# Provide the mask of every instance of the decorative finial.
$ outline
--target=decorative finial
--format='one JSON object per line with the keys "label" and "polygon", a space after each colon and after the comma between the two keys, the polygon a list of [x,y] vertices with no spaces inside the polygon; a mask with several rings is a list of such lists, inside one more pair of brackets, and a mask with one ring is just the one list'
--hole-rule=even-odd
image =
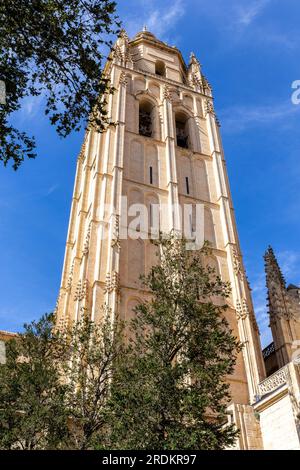
{"label": "decorative finial", "polygon": [[198,60],[195,55],[194,52],[191,52],[190,57],[190,64],[193,64],[200,65]]}
{"label": "decorative finial", "polygon": [[145,24],[143,27],[143,32],[147,32],[147,27]]}
{"label": "decorative finial", "polygon": [[119,37],[127,42],[129,41],[129,37],[125,29],[123,28],[120,30]]}

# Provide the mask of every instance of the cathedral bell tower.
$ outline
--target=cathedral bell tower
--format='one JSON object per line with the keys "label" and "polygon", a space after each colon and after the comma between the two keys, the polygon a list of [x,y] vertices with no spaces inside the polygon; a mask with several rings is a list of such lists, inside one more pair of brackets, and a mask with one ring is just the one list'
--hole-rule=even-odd
{"label": "cathedral bell tower", "polygon": [[[181,227],[181,208],[186,205],[203,207],[204,227],[204,238],[212,244],[212,254],[206,261],[217,270],[223,280],[231,282],[232,290],[227,316],[230,326],[244,346],[233,375],[228,378],[234,403],[247,406],[255,401],[258,384],[265,374],[261,352],[259,334],[254,315],[251,297],[242,261],[220,134],[219,124],[214,109],[211,86],[203,75],[199,61],[192,52],[187,67],[179,50],[166,44],[147,31],[140,32],[131,41],[123,30],[113,48],[105,72],[115,90],[108,98],[107,110],[112,123],[102,134],[93,129],[87,130],[78,160],[62,278],[57,310],[58,321],[62,324],[77,320],[86,308],[94,322],[98,320],[104,303],[127,320],[132,316],[135,305],[146,295],[138,278],[142,274],[147,273],[156,260],[154,248],[149,239],[153,234],[152,225],[165,233]],[[147,208],[148,224],[134,231],[135,236],[130,236],[135,211],[131,208],[137,205]],[[126,218],[122,215],[124,198],[127,205]],[[153,210],[164,206],[164,212]]]}

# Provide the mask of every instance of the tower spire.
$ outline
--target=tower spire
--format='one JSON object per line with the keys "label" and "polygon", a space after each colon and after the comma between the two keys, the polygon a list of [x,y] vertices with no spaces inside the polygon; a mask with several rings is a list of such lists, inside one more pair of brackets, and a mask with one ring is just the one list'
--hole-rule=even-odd
{"label": "tower spire", "polygon": [[265,264],[265,269],[267,282],[267,286],[269,289],[270,285],[269,286],[270,282],[275,281],[278,285],[279,283],[281,287],[285,289],[286,285],[286,283],[275,255],[274,252],[273,247],[269,246],[264,256]]}
{"label": "tower spire", "polygon": [[300,310],[298,297],[294,294],[296,289],[292,290],[286,289],[286,282],[280,268],[272,247],[269,246],[264,256],[265,262],[267,297],[270,322],[275,348],[278,367],[282,367],[291,361],[293,353],[293,340],[297,340],[300,330],[297,319],[300,315]]}
{"label": "tower spire", "polygon": [[190,60],[189,65],[190,65],[194,64],[199,65],[199,62],[194,52],[191,52],[190,55]]}

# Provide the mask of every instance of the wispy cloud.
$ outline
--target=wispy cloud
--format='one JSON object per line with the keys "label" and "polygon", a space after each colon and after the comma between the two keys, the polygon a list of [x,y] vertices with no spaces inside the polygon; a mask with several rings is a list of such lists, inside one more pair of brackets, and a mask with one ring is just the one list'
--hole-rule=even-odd
{"label": "wispy cloud", "polygon": [[300,113],[300,106],[293,105],[291,102],[277,104],[264,106],[236,106],[221,110],[219,114],[222,126],[225,132],[233,133],[242,131],[249,127],[262,126],[272,124],[276,121],[281,121],[292,116]]}
{"label": "wispy cloud", "polygon": [[256,29],[254,34],[256,41],[266,44],[274,45],[279,46],[283,48],[288,51],[292,51],[299,46],[299,39],[300,37],[298,32],[293,31],[289,31],[288,34],[271,27],[262,27],[264,28]]}
{"label": "wispy cloud", "polygon": [[37,96],[28,96],[23,99],[20,103],[20,109],[11,115],[12,122],[16,125],[26,126],[30,123],[40,123],[42,118],[44,120],[43,109],[45,102],[45,94],[41,92],[41,95]]}
{"label": "wispy cloud", "polygon": [[289,250],[284,250],[286,251],[279,252],[277,256],[283,274],[286,279],[288,285],[292,281],[300,284],[300,252],[297,252]]}
{"label": "wispy cloud", "polygon": [[59,186],[58,184],[54,184],[52,185],[46,190],[45,195],[46,196],[48,196],[55,192],[58,188]]}
{"label": "wispy cloud", "polygon": [[215,23],[218,29],[226,31],[238,28],[241,29],[245,29],[255,22],[256,19],[263,14],[265,9],[273,0],[226,0],[226,5],[224,5],[224,0],[212,0],[208,2],[204,0],[194,0],[194,8],[201,12],[201,15],[207,17]]}
{"label": "wispy cloud", "polygon": [[222,41],[221,47],[227,49],[233,47],[240,47],[241,43],[262,44],[267,47],[274,45],[281,47],[287,50],[294,50],[299,45],[299,32],[297,28],[286,30],[283,23],[277,20],[275,15],[275,21],[270,22],[271,12],[271,7],[275,0],[225,0],[212,0],[208,2],[205,0],[193,0],[192,7],[196,14],[206,21],[210,22],[214,31],[220,33],[222,37],[226,37],[226,41]]}
{"label": "wispy cloud", "polygon": [[130,36],[132,36],[142,29],[144,25],[150,31],[161,39],[166,40],[170,31],[182,17],[185,13],[185,5],[183,0],[177,0],[164,2],[162,7],[162,3],[155,0],[151,0],[143,4],[143,8],[139,13],[139,15],[128,15],[124,22]]}
{"label": "wispy cloud", "polygon": [[24,99],[21,106],[20,113],[22,114],[24,118],[32,118],[36,116],[36,115],[40,113],[43,102],[43,101],[45,97],[44,93],[42,93],[38,96],[29,96],[25,98]]}
{"label": "wispy cloud", "polygon": [[173,3],[163,10],[159,9],[155,9],[151,14],[148,21],[149,29],[159,36],[162,36],[174,26],[184,14],[184,6],[182,0],[176,0]]}
{"label": "wispy cloud", "polygon": [[249,26],[263,11],[268,4],[269,4],[271,0],[257,0],[253,2],[247,2],[247,4],[241,5],[237,5],[235,9],[236,13],[236,23],[245,27]]}

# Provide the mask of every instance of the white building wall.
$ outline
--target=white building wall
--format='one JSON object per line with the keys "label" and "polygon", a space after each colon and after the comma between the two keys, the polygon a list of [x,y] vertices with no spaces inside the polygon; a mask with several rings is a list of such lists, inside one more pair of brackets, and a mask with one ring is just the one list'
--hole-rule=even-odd
{"label": "white building wall", "polygon": [[287,394],[279,400],[260,412],[260,423],[263,440],[264,450],[300,450],[300,445],[294,418],[290,395]]}

